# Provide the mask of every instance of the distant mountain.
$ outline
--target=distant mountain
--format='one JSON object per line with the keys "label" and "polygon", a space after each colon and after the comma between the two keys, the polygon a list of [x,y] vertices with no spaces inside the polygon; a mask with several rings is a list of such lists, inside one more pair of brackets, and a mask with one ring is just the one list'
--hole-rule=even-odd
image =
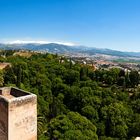
{"label": "distant mountain", "polygon": [[52,53],[57,53],[61,54],[68,53],[84,53],[90,55],[101,54],[114,56],[123,57],[139,57],[140,59],[140,52],[125,52],[119,51],[108,49],[91,48],[83,46],[78,46],[68,45],[53,43],[42,44],[38,43],[14,43],[10,44],[6,43],[8,44],[1,43],[0,45],[0,49],[11,50],[25,50],[40,51],[44,51]]}
{"label": "distant mountain", "polygon": [[108,49],[103,49],[95,48],[91,48],[91,49],[84,51],[86,53],[90,55],[99,54],[109,55],[113,56],[124,57],[140,57],[140,52],[126,52],[114,50]]}
{"label": "distant mountain", "polygon": [[54,43],[43,44],[35,43],[23,43],[19,44],[21,43],[13,44],[2,44],[1,42],[0,47],[0,49],[13,50],[25,50],[40,51],[44,51],[52,53],[59,53],[63,54],[61,53],[78,52],[87,50],[86,47],[82,46],[76,46],[66,45]]}

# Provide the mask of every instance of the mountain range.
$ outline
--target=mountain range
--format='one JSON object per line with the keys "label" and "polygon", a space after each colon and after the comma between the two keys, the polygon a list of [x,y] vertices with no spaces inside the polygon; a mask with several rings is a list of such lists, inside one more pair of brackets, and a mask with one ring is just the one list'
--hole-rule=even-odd
{"label": "mountain range", "polygon": [[126,52],[114,50],[109,49],[93,48],[88,47],[84,46],[71,45],[67,45],[55,43],[33,43],[29,42],[31,43],[25,42],[27,43],[11,43],[13,44],[7,43],[0,43],[0,49],[9,50],[23,50],[40,51],[54,53],[62,54],[69,53],[79,53],[91,55],[100,54],[113,56],[124,57],[136,57],[140,58],[140,52]]}

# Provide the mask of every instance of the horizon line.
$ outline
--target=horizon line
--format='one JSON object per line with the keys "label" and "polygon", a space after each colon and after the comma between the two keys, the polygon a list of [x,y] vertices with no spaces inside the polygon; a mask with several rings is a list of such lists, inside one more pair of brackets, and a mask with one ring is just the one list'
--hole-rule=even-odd
{"label": "horizon line", "polygon": [[23,40],[17,39],[18,40],[14,40],[8,41],[9,40],[4,41],[0,41],[1,44],[7,44],[11,45],[18,44],[16,45],[21,44],[41,44],[39,45],[47,44],[51,44],[52,43],[61,45],[72,46],[81,46],[89,48],[104,49],[112,50],[115,51],[126,52],[130,53],[128,52],[133,53],[140,53],[140,51],[131,51],[116,49],[110,48],[96,47],[84,45],[82,45],[70,42],[67,42],[63,41],[65,42],[61,41],[54,41],[40,40],[34,40],[30,39],[32,40],[25,39],[27,40]]}

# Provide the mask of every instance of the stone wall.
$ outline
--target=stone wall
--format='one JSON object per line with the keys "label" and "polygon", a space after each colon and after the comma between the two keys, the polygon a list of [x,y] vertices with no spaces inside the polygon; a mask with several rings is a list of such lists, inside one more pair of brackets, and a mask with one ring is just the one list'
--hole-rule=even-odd
{"label": "stone wall", "polygon": [[5,99],[1,98],[0,99],[0,140],[8,140],[8,103]]}
{"label": "stone wall", "polygon": [[37,140],[37,96],[31,93],[15,88],[12,88],[7,87],[3,88],[0,88],[0,140]]}
{"label": "stone wall", "polygon": [[18,99],[13,102],[12,101],[9,105],[9,140],[37,140],[37,105],[36,96],[32,96],[28,95],[30,96],[25,96],[22,100]]}

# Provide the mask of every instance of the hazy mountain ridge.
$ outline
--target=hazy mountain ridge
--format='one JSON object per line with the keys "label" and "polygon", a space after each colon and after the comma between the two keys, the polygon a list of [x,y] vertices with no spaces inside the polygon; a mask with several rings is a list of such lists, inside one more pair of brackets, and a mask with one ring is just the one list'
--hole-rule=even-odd
{"label": "hazy mountain ridge", "polygon": [[20,49],[24,50],[41,51],[46,51],[52,53],[61,53],[59,54],[68,53],[85,53],[91,55],[98,54],[102,54],[114,56],[125,57],[140,57],[140,52],[126,52],[114,50],[108,49],[95,48],[91,48],[84,46],[71,46],[60,44],[55,43],[41,44],[30,43],[24,44],[5,44],[1,43],[0,45],[0,49],[11,50],[20,50]]}
{"label": "hazy mountain ridge", "polygon": [[84,52],[87,53],[91,55],[96,54],[94,53],[109,55],[113,56],[126,57],[140,57],[140,52],[126,52],[114,50],[108,49],[101,49],[97,48],[93,48]]}

